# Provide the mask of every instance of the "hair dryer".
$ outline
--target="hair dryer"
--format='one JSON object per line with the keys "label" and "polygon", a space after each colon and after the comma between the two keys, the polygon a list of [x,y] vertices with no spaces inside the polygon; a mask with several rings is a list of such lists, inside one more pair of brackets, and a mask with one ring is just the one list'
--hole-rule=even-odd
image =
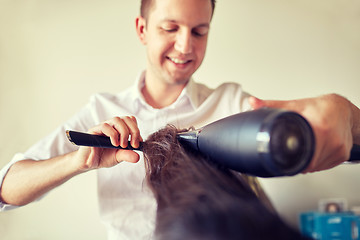
{"label": "hair dryer", "polygon": [[179,133],[179,139],[182,143],[199,151],[213,160],[231,169],[245,173],[262,177],[267,177],[291,175],[299,173],[308,165],[312,158],[315,147],[315,138],[312,130],[309,124],[303,117],[296,113],[278,109],[262,108],[258,110],[236,114],[212,123],[200,129],[189,132]]}
{"label": "hair dryer", "polygon": [[[313,156],[315,148],[315,140],[313,130],[307,121],[300,115],[294,112],[284,110],[268,108],[262,108],[257,110],[236,114],[219,120],[194,131],[183,132],[178,134],[178,139],[185,147],[189,147],[209,157],[211,160],[231,169],[244,173],[261,177],[290,176],[301,172],[308,166]],[[67,135],[70,141],[77,145],[110,148],[122,148],[113,146],[108,137],[88,134],[71,131],[67,131]],[[360,146],[354,145],[349,161],[356,160],[360,160]],[[127,149],[136,150],[141,150],[141,146],[137,149],[132,148],[129,144]]]}
{"label": "hair dryer", "polygon": [[[178,134],[179,139],[183,144],[196,150],[207,156],[212,160],[231,169],[241,172],[261,177],[290,176],[301,172],[308,166],[313,156],[315,148],[315,139],[313,131],[308,122],[300,115],[294,112],[278,109],[266,108],[262,108],[257,110],[236,114],[222,119],[205,126],[206,127],[192,131]],[[360,159],[360,147],[354,145],[350,160]]]}

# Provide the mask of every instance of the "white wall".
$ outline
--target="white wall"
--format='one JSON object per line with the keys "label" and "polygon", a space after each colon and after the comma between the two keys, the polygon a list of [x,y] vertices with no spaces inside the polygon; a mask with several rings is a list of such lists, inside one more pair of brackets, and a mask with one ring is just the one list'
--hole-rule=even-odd
{"label": "white wall", "polygon": [[[4,166],[16,152],[25,150],[32,144],[67,119],[81,107],[92,93],[102,91],[119,91],[130,85],[144,65],[144,49],[137,39],[134,28],[134,19],[138,13],[139,1],[91,0],[76,0],[68,1],[48,0],[18,1],[0,0],[0,167]],[[314,96],[331,92],[341,93],[360,107],[360,2],[356,0],[296,0],[290,1],[272,0],[224,0],[218,2],[211,30],[206,60],[195,76],[197,80],[215,87],[225,81],[240,82],[248,92],[262,98],[285,99]],[[98,218],[95,173],[88,173],[75,178],[53,191],[41,201],[13,211],[0,213],[0,229],[1,239],[106,239],[106,233]],[[360,205],[360,192],[356,189],[360,179],[360,166],[341,166],[329,171],[289,178],[269,179],[263,180],[264,185],[275,205],[283,216],[293,224],[297,224],[298,212],[317,208],[318,199],[328,197],[343,197],[348,199],[350,206]]]}

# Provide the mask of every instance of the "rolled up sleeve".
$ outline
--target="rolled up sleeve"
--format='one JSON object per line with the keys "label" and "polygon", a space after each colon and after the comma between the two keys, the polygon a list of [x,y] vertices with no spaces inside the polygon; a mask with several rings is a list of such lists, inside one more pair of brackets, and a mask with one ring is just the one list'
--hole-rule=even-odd
{"label": "rolled up sleeve", "polygon": [[[12,160],[0,170],[0,189],[2,185],[5,177],[12,165],[19,161],[26,159],[23,153],[18,153],[16,154],[15,154]],[[0,212],[17,208],[20,206],[16,206],[8,204],[7,204],[1,201],[1,198],[0,201]]]}

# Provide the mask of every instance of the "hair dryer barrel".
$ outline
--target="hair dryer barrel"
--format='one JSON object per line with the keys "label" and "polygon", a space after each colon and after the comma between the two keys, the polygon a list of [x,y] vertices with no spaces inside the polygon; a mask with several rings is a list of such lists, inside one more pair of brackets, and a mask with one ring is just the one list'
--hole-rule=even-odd
{"label": "hair dryer barrel", "polygon": [[308,165],[312,158],[315,146],[315,141],[313,132],[309,124],[303,117],[296,113],[277,109],[264,108],[254,111],[237,114],[220,120],[203,127],[197,134],[197,146],[199,151],[208,156],[214,161],[229,168],[245,173],[262,177],[287,176],[294,175],[302,171]]}

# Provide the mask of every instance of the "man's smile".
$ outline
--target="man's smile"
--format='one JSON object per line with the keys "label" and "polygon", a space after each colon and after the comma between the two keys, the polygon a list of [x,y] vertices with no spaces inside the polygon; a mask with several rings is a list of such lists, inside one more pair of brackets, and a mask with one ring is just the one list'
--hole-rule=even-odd
{"label": "man's smile", "polygon": [[168,59],[174,63],[177,64],[185,64],[190,62],[193,60],[185,60],[173,57],[167,57],[167,59]]}

